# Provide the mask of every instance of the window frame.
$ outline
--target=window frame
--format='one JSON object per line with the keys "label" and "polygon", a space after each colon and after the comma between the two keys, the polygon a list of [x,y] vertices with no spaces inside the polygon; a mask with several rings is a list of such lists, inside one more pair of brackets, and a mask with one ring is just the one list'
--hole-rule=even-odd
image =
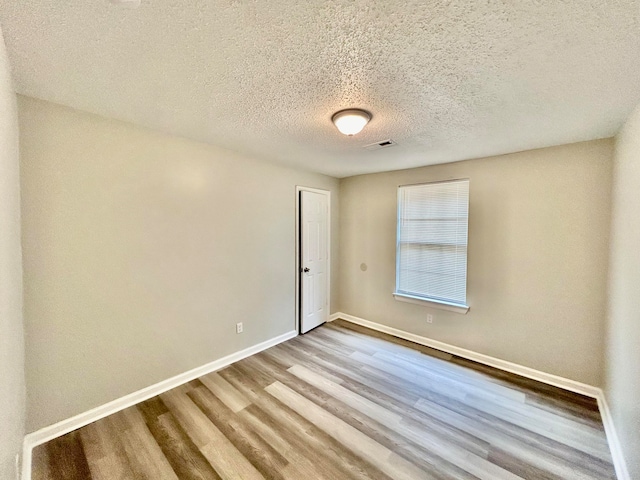
{"label": "window frame", "polygon": [[[470,178],[457,178],[438,181],[416,183],[412,184],[398,185],[397,190],[396,229],[396,249],[395,253],[396,273],[395,285],[393,295],[397,301],[434,307],[435,308],[466,314],[470,308],[468,304],[468,292],[465,291],[465,304],[444,300],[439,298],[416,295],[406,292],[399,291],[400,265],[400,257],[401,219],[402,195],[404,187],[414,187],[446,183],[451,183],[463,181],[468,182],[470,196]],[[468,261],[468,225],[469,215],[467,211],[467,263]],[[466,264],[465,281],[468,281],[468,263]]]}

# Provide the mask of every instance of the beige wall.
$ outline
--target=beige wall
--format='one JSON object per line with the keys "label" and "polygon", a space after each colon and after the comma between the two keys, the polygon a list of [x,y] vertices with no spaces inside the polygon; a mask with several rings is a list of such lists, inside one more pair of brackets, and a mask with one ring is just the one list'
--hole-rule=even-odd
{"label": "beige wall", "polygon": [[[603,383],[603,347],[608,239],[609,235],[612,140],[601,140],[436,166],[347,178],[341,182],[340,241],[341,248],[340,309],[346,313],[539,370],[597,386]],[[398,185],[444,180],[470,177],[470,204],[468,270],[468,302],[471,310],[465,315],[397,301],[392,297],[395,281],[396,193]],[[426,324],[427,313],[434,314],[434,324]],[[360,263],[366,263],[369,269],[361,272]]]}
{"label": "beige wall", "polygon": [[0,31],[0,478],[5,479],[16,478],[15,459],[20,450],[24,433],[25,410],[24,405],[24,348],[22,314],[22,276],[20,241],[20,204],[18,146],[18,127],[15,96],[11,83],[9,66],[1,29]]}
{"label": "beige wall", "polygon": [[628,120],[616,139],[613,188],[613,210],[611,236],[607,346],[607,360],[606,395],[629,470],[630,478],[640,478],[640,105]]}
{"label": "beige wall", "polygon": [[[295,245],[295,188],[297,184],[332,190],[334,250],[337,254],[338,181],[322,175],[306,173],[254,161],[225,150],[153,132],[29,98],[19,97],[21,148],[26,341],[27,345],[28,427],[29,432],[84,411],[144,387],[294,329]],[[244,334],[235,335],[235,323],[244,321]],[[331,269],[337,275],[337,255]]]}

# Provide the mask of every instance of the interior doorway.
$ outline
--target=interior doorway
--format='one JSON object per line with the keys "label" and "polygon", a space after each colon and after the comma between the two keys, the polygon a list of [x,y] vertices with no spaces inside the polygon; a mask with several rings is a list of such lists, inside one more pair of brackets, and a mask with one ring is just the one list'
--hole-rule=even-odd
{"label": "interior doorway", "polygon": [[330,191],[298,186],[296,190],[297,200],[297,260],[296,264],[297,278],[297,307],[298,329],[299,333],[305,333],[327,321],[330,307]]}

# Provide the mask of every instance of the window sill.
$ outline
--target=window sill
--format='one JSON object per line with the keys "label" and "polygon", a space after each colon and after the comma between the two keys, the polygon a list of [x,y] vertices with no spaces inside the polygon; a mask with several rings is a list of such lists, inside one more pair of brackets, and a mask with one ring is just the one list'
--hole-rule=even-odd
{"label": "window sill", "polygon": [[468,312],[470,307],[466,305],[460,305],[432,299],[427,300],[427,299],[399,293],[393,293],[393,295],[397,301],[429,306],[431,307],[463,314]]}

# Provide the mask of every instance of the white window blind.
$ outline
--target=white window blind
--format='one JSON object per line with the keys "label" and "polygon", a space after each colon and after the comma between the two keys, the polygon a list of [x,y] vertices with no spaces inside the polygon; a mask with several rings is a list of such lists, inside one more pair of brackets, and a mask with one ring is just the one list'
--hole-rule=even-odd
{"label": "white window blind", "polygon": [[396,294],[466,306],[467,246],[468,226],[469,180],[456,180],[428,184],[404,186],[399,187],[398,196],[398,222],[396,266]]}

